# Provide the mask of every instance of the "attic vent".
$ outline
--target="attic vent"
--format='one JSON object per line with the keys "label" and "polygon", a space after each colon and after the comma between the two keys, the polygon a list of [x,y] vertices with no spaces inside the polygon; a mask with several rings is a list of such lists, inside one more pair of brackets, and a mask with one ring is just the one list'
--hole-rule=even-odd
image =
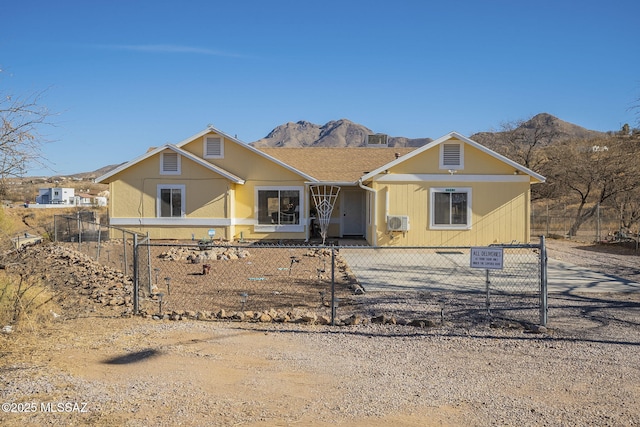
{"label": "attic vent", "polygon": [[172,152],[171,153],[167,152],[162,154],[161,159],[161,172],[164,174],[180,174],[180,163],[178,153]]}
{"label": "attic vent", "polygon": [[459,169],[463,167],[463,157],[462,144],[458,143],[445,143],[441,145],[440,169]]}
{"label": "attic vent", "polygon": [[205,138],[204,153],[204,158],[223,158],[223,146],[221,137],[212,137],[210,136]]}
{"label": "attic vent", "polygon": [[409,231],[409,220],[408,216],[387,216],[387,231]]}

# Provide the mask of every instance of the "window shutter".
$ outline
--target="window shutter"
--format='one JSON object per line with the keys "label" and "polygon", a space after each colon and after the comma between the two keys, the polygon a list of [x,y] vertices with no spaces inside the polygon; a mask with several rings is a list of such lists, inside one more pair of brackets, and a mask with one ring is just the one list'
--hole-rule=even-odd
{"label": "window shutter", "polygon": [[442,161],[444,166],[461,166],[461,144],[444,144],[442,153],[443,157]]}
{"label": "window shutter", "polygon": [[205,157],[222,157],[222,141],[220,137],[207,137],[205,147]]}
{"label": "window shutter", "polygon": [[178,154],[176,153],[164,153],[163,156],[163,162],[162,169],[163,167],[163,172],[178,172]]}

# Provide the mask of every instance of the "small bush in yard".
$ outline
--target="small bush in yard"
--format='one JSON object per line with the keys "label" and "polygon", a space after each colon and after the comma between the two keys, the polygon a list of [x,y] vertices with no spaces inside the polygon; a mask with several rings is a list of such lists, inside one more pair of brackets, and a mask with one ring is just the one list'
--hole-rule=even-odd
{"label": "small bush in yard", "polygon": [[0,326],[13,325],[20,325],[35,328],[39,325],[47,322],[54,317],[54,309],[57,307],[53,300],[53,294],[49,291],[47,287],[34,278],[24,275],[13,275],[4,273],[0,275]]}

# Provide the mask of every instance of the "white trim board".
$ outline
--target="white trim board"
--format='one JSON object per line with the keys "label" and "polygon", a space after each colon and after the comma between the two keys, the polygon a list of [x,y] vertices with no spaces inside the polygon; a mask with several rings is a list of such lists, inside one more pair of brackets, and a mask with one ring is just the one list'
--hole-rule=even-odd
{"label": "white trim board", "polygon": [[376,178],[374,182],[423,182],[427,183],[432,182],[462,182],[466,183],[473,182],[521,182],[525,183],[529,182],[530,177],[527,175],[483,175],[443,174],[389,174],[387,175],[382,175]]}

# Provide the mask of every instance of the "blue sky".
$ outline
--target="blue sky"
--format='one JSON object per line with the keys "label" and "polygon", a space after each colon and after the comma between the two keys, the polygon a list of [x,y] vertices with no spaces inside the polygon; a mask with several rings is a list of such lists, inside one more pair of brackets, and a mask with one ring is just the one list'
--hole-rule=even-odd
{"label": "blue sky", "polygon": [[593,130],[618,130],[623,123],[637,124],[635,112],[628,109],[640,98],[640,58],[638,54],[640,2],[636,0],[584,1],[557,0],[521,1],[347,1],[160,1],[5,1],[0,29],[0,94],[21,96],[45,90],[40,102],[55,113],[55,126],[42,129],[50,141],[42,147],[49,169],[32,168],[27,175],[72,174],[134,159],[152,146],[178,142],[204,129],[209,124],[248,143],[260,139],[280,124],[304,120],[319,124],[345,118],[392,136],[437,138],[454,130],[466,135],[499,128],[501,123],[548,112],[561,119]]}

